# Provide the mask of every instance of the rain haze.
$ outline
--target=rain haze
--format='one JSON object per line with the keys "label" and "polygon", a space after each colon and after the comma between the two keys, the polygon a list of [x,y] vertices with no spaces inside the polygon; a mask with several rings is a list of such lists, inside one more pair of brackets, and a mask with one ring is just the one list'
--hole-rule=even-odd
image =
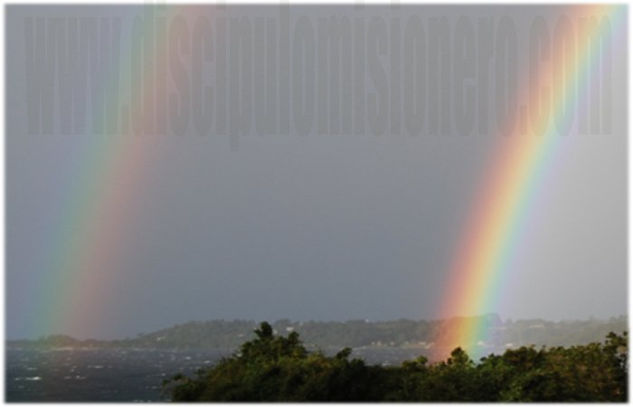
{"label": "rain haze", "polygon": [[[519,85],[530,67],[531,30],[539,20],[553,33],[563,9],[546,7],[333,6],[233,6],[159,11],[150,17],[142,6],[52,7],[8,6],[6,24],[6,200],[6,337],[29,338],[59,332],[82,338],[122,338],[192,320],[229,319],[275,320],[424,319],[445,317],[441,309],[449,272],[459,252],[458,243],[500,136],[499,124],[513,92],[512,74]],[[609,126],[583,132],[578,118],[540,176],[492,309],[503,318],[587,319],[627,314],[626,203],[626,99],[619,89],[626,88],[626,53],[609,51],[610,64],[600,64],[602,82],[590,89],[601,103],[573,107],[578,117],[608,116]],[[104,21],[95,35],[113,40],[112,60],[82,54],[79,33],[94,16]],[[118,114],[104,135],[91,132],[98,95]],[[137,35],[153,39],[147,20],[165,21],[166,55],[155,55]],[[135,86],[142,86],[157,113],[135,122]],[[209,116],[199,113],[200,100],[209,102],[207,89],[215,91]],[[42,49],[56,69],[37,69]],[[74,101],[70,124],[62,119],[67,101]],[[158,75],[164,67],[165,83],[145,81],[145,76]],[[428,80],[408,82],[413,72],[422,72]],[[472,41],[465,41],[460,27],[472,28]],[[341,43],[327,37],[331,30],[341,34]],[[330,54],[333,44],[342,44],[343,52]],[[74,86],[87,71],[85,88]],[[76,104],[85,89],[85,108]],[[437,43],[434,30],[448,38]],[[45,117],[49,110],[54,118],[49,127]],[[196,16],[207,17],[199,30]],[[58,33],[57,41],[39,41]],[[503,35],[508,26],[514,37]]]}

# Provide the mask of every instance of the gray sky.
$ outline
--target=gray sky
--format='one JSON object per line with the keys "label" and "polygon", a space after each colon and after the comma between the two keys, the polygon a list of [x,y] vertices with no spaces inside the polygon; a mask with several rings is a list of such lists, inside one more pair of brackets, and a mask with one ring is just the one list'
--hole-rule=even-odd
{"label": "gray sky", "polygon": [[[231,145],[229,136],[213,125],[205,137],[197,135],[193,124],[178,135],[143,135],[142,141],[124,142],[122,150],[99,148],[94,134],[63,135],[58,120],[51,135],[29,134],[28,82],[42,79],[27,69],[28,17],[60,16],[64,25],[75,17],[102,16],[121,18],[121,82],[127,77],[125,63],[134,34],[134,17],[142,12],[141,7],[10,7],[7,22],[7,127],[6,131],[7,207],[6,321],[8,338],[29,337],[55,332],[106,338],[127,336],[191,320],[224,318],[317,320],[431,318],[437,313],[449,269],[455,257],[457,242],[499,135],[491,126],[484,134],[461,135],[451,118],[451,129],[434,134],[427,130],[415,137],[404,134],[372,135],[376,124],[366,117],[367,135],[316,134],[318,115],[306,135],[291,125],[290,134],[255,135],[256,130],[238,131],[238,145]],[[530,211],[527,231],[522,235],[495,310],[504,318],[539,318],[554,319],[608,317],[626,313],[626,53],[614,52],[609,72],[611,131],[607,134],[578,135],[576,123],[544,175]],[[418,15],[429,43],[432,17],[446,17],[452,42],[462,15],[477,29],[480,17],[490,18],[495,45],[504,34],[494,34],[505,15],[516,28],[516,74],[522,83],[529,65],[529,33],[536,16],[543,15],[551,33],[563,8],[547,7],[339,7],[325,6],[291,9],[290,25],[298,25],[302,15],[312,22],[316,39],[319,16],[345,16],[366,21],[364,39],[372,45],[370,23],[377,15],[389,29],[400,19],[402,31],[409,16]],[[60,270],[53,259],[78,255],[64,248],[64,226],[84,240],[94,224],[108,224],[116,237],[117,248],[98,269]],[[95,221],[91,204],[83,215],[78,212],[89,184],[106,200],[124,186],[98,183],[103,179],[132,183],[123,206],[135,208],[124,221],[116,217]],[[256,26],[256,17],[280,18],[278,8],[243,8],[185,13],[185,27],[194,28],[192,15],[208,15],[212,30],[219,29],[218,17],[241,16]],[[432,55],[418,64],[429,76],[426,89],[414,87],[414,94],[424,94],[428,109],[434,109],[445,94],[454,95],[455,77],[433,97]],[[477,76],[468,80],[490,103],[490,121],[494,122],[500,75],[491,64],[488,88]],[[117,157],[132,142],[143,151],[127,159],[140,171],[111,178],[91,171],[116,171]],[[102,292],[77,293],[81,288],[64,288],[64,284],[107,269]],[[66,316],[59,306],[98,311],[90,323]],[[330,81],[332,60],[319,59],[317,44],[313,54],[315,78],[321,73]],[[201,68],[203,83],[215,85],[217,53],[214,60]],[[57,94],[73,81],[56,80],[52,108],[57,115],[61,105]],[[239,88],[251,96],[254,88],[271,80],[254,74],[251,89],[241,80]],[[366,93],[379,89],[369,72],[363,81],[353,78]],[[613,31],[618,50],[626,50],[626,31]],[[479,62],[475,59],[460,63],[450,60],[450,73]],[[278,99],[295,109],[300,102],[294,93],[289,100],[282,95]],[[318,83],[303,94],[319,103]],[[280,78],[303,78],[276,65]],[[386,56],[381,67],[389,79],[394,69]],[[357,67],[359,42],[352,42],[352,64]],[[406,71],[411,51],[404,46],[402,61]],[[478,101],[473,106],[476,123],[482,121]],[[291,124],[307,124],[311,119],[294,116]],[[253,104],[252,116],[260,115],[263,104]],[[246,60],[258,61],[255,44]],[[342,115],[354,114],[349,106],[339,106]],[[490,46],[494,56],[503,51],[499,45]],[[122,82],[121,99],[131,90]],[[220,34],[212,32],[216,53]],[[424,126],[436,119],[427,111]],[[65,216],[84,220],[66,224]],[[456,104],[452,95],[450,110],[452,116]],[[387,82],[387,91],[395,89],[394,82]],[[194,77],[191,89],[201,88]],[[177,80],[166,86],[174,92]],[[105,156],[104,167],[94,163]],[[402,92],[413,84],[405,80]],[[85,290],[100,290],[96,284]]]}

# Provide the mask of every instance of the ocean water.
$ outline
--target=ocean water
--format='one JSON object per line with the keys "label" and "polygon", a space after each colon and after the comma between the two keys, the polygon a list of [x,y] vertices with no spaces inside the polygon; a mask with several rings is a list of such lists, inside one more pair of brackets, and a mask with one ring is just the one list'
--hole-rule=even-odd
{"label": "ocean water", "polygon": [[[165,395],[161,394],[163,380],[171,377],[177,373],[193,375],[197,369],[211,366],[222,357],[230,355],[232,350],[177,351],[138,349],[94,349],[84,350],[78,349],[56,350],[8,349],[6,355],[6,400],[10,402],[148,402],[168,401]],[[355,348],[351,357],[364,359],[369,364],[393,365],[420,355],[419,351],[386,347],[384,348]],[[334,355],[340,348],[325,350],[326,354]]]}
{"label": "ocean water", "polygon": [[177,373],[192,374],[199,368],[212,365],[223,356],[229,355],[230,351],[213,350],[209,351],[180,351],[117,349],[65,350],[30,350],[8,349],[6,353],[6,401],[12,402],[41,401],[93,401],[97,402],[152,401],[167,400],[161,393],[162,381]]}

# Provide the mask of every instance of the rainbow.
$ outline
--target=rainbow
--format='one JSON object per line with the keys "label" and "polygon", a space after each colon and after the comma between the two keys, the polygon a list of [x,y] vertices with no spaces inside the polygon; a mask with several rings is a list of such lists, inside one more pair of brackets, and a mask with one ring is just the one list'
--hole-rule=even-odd
{"label": "rainbow", "polygon": [[[40,333],[71,332],[78,326],[90,333],[113,318],[106,305],[116,296],[115,284],[117,273],[125,272],[116,264],[127,248],[126,227],[141,209],[137,190],[143,186],[145,175],[160,158],[150,134],[140,129],[152,129],[158,134],[156,111],[166,111],[167,99],[159,96],[167,93],[164,68],[168,65],[168,48],[161,31],[150,14],[157,6],[150,5],[135,35],[152,36],[154,46],[142,48],[143,66],[150,68],[139,78],[131,78],[134,52],[121,53],[131,57],[102,69],[105,118],[93,122],[94,135],[79,138],[82,146],[72,153],[80,159],[71,192],[66,195],[52,247],[45,263],[48,268],[45,278],[38,282],[38,300],[45,309],[39,316],[30,319],[31,331]],[[593,40],[558,66],[543,64],[533,81],[524,81],[537,84],[554,75],[565,79],[553,84],[550,114],[532,130],[538,137],[519,134],[520,120],[516,116],[507,121],[503,137],[483,178],[483,183],[459,242],[440,311],[442,315],[469,316],[483,314],[493,310],[502,280],[507,275],[507,265],[517,244],[533,198],[542,181],[551,157],[559,147],[561,137],[556,137],[558,122],[571,120],[569,104],[580,96],[576,92],[577,83],[585,83],[596,61],[592,57],[609,27],[609,19],[603,19],[588,35]],[[476,319],[460,318],[453,329],[436,340],[438,355],[455,346],[472,348],[487,336],[487,325]],[[624,20],[626,6],[593,6],[574,6],[568,10],[572,15],[614,17],[614,21]],[[209,11],[191,5],[167,7],[166,19],[182,14],[187,19]],[[130,112],[117,111],[130,102],[126,96],[137,100]],[[571,23],[567,31],[554,40],[563,41],[574,34]],[[128,93],[111,90],[129,83],[134,86]],[[530,94],[526,87],[517,95],[520,101]],[[111,129],[120,129],[121,122],[127,130],[112,136]],[[528,98],[528,106],[539,103]],[[140,8],[129,7],[136,14]]]}
{"label": "rainbow", "polygon": [[[521,117],[520,110],[506,121],[483,177],[454,253],[454,262],[449,270],[447,285],[437,314],[450,318],[436,331],[432,356],[434,360],[443,360],[455,347],[463,347],[474,357],[483,356],[484,347],[491,334],[491,320],[485,315],[496,311],[504,282],[510,273],[509,263],[520,242],[539,188],[543,184],[553,157],[568,138],[560,136],[571,133],[577,104],[586,93],[587,84],[595,79],[590,76],[601,59],[600,47],[607,45],[616,30],[626,18],[626,6],[602,5],[577,5],[565,10],[567,21],[552,39],[553,50],[568,50],[566,43],[574,43],[579,33],[589,40],[574,50],[557,55],[551,51],[549,61],[542,62],[538,70],[526,78],[516,96],[518,101],[527,101],[528,108],[542,105],[541,92],[530,92],[529,86],[540,88],[548,85],[551,92],[547,111],[532,122],[532,127],[526,130],[525,117]],[[572,22],[581,17],[597,17],[597,24],[582,26],[585,32],[577,33]]]}
{"label": "rainbow", "polygon": [[[135,43],[133,38],[122,38],[121,60],[114,60],[102,68],[101,96],[103,116],[94,115],[88,131],[93,133],[77,137],[80,147],[73,151],[79,161],[72,176],[73,184],[63,203],[55,238],[46,264],[49,270],[39,284],[39,301],[46,307],[37,318],[31,318],[31,332],[42,334],[69,332],[83,336],[113,322],[116,316],[109,314],[108,306],[117,295],[115,283],[118,275],[124,272],[118,263],[130,242],[126,238],[126,226],[131,223],[141,207],[138,190],[143,188],[147,173],[161,157],[156,147],[158,136],[168,131],[160,114],[167,111],[167,70],[169,57],[166,27],[175,18],[188,19],[209,11],[208,7],[202,10],[197,6],[165,6],[149,4],[144,6],[129,6],[121,20],[122,28],[126,17],[130,17],[134,23],[132,33],[124,35],[140,36],[148,41]],[[130,86],[128,93],[119,91],[125,86]]]}

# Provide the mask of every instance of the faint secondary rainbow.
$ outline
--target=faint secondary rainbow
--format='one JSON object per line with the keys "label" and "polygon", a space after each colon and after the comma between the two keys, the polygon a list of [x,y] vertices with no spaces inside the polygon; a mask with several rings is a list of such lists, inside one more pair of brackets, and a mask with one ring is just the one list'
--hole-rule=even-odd
{"label": "faint secondary rainbow", "polygon": [[[437,329],[432,359],[444,359],[452,349],[459,346],[468,350],[471,356],[479,357],[484,349],[478,346],[480,341],[485,342],[490,336],[489,318],[475,318],[495,311],[503,281],[511,271],[508,266],[514,252],[519,244],[533,201],[545,179],[552,157],[560,147],[562,136],[572,128],[578,100],[585,93],[594,65],[600,63],[600,47],[610,45],[613,35],[626,19],[627,6],[601,5],[577,5],[564,9],[563,14],[568,21],[551,41],[550,60],[542,63],[533,76],[525,78],[516,98],[519,102],[528,101],[528,108],[541,105],[542,92],[530,92],[530,88],[551,87],[551,101],[546,113],[534,121],[531,128],[526,128],[525,117],[521,117],[518,108],[515,117],[509,117],[499,138],[498,145],[492,153],[490,165],[486,169],[454,254],[454,262],[449,272],[449,278],[438,315],[454,317]],[[579,36],[573,20],[578,17],[598,17],[597,24],[583,27],[585,36]],[[588,42],[561,56],[555,54],[556,50],[567,50],[565,42],[570,41],[575,44],[578,37],[588,38]]]}
{"label": "faint secondary rainbow", "polygon": [[[160,112],[167,112],[167,68],[170,59],[166,26],[176,18],[193,18],[200,13],[199,5],[167,6],[149,4],[142,6],[128,6],[134,20],[132,32],[126,33],[125,19],[121,18],[121,55],[127,56],[117,62],[111,61],[103,68],[101,93],[104,113],[103,119],[95,118],[88,124],[87,133],[76,136],[81,146],[75,153],[78,158],[71,190],[62,206],[53,246],[45,266],[48,267],[46,278],[39,282],[41,313],[31,319],[31,331],[43,333],[71,332],[78,327],[89,333],[101,324],[107,326],[114,316],[108,314],[108,305],[116,301],[117,293],[111,286],[123,270],[119,270],[119,259],[129,242],[126,229],[138,212],[145,174],[155,165],[157,136],[165,131]],[[151,42],[135,42],[139,36],[151,38]],[[130,87],[129,93],[120,91],[125,85]],[[159,15],[158,10],[162,7],[166,10]]]}

